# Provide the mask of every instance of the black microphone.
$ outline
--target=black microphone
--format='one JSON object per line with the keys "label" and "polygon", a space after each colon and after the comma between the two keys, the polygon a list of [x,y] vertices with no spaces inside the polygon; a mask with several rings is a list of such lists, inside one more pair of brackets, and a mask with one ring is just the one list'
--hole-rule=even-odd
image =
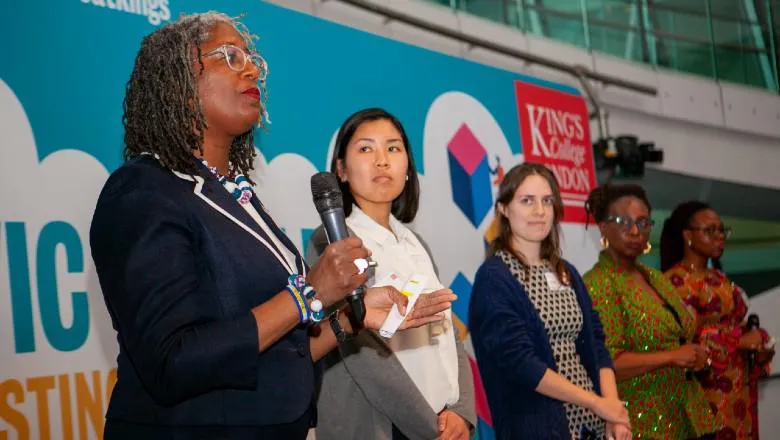
{"label": "black microphone", "polygon": [[[313,200],[317,211],[320,215],[327,237],[329,244],[347,238],[348,234],[343,206],[343,200],[337,177],[331,172],[320,172],[312,176],[310,181]],[[362,328],[366,312],[364,301],[365,285],[360,285],[346,297],[350,310],[347,314],[354,332]]]}
{"label": "black microphone", "polygon": [[[748,316],[746,328],[748,332],[760,328],[759,318],[757,314],[753,313]],[[747,360],[748,368],[751,369],[755,366],[757,351],[752,349],[748,353]]]}

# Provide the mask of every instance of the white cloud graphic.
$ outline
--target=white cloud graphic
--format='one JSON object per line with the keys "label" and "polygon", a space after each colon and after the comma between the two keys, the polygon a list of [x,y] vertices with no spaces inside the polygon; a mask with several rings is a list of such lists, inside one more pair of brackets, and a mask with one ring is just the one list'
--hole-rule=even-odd
{"label": "white cloud graphic", "polygon": [[267,163],[264,155],[260,151],[254,163],[255,167],[254,178],[256,185],[256,192],[276,223],[285,230],[286,234],[300,251],[305,253],[307,244],[302,242],[301,230],[306,229],[314,229],[321,224],[318,214],[313,203],[310,187],[310,177],[319,171],[311,162],[301,155],[290,153],[281,154]]}
{"label": "white cloud graphic", "polygon": [[[0,131],[3,135],[0,145],[0,164],[4,164],[0,177],[0,199],[2,203],[2,215],[0,229],[0,360],[0,377],[24,382],[27,378],[97,370],[105,372],[115,366],[116,342],[103,301],[92,262],[88,239],[89,224],[99,192],[108,175],[106,169],[93,157],[75,149],[58,150],[39,163],[32,128],[21,103],[7,84],[0,79]],[[51,262],[42,268],[37,266],[37,241],[42,228],[51,221],[65,222],[77,231],[82,250],[84,273],[69,273],[66,251],[62,245],[57,246],[55,258],[60,318],[64,328],[69,328],[74,320],[72,292],[87,291],[90,320],[88,336],[83,346],[77,350],[66,352],[58,351],[50,345],[43,330],[39,305],[37,274],[42,269],[51,268]],[[27,261],[32,302],[34,333],[36,352],[17,355],[15,350],[9,272],[7,233],[8,222],[23,222],[25,226]],[[15,406],[30,419],[31,436],[39,436],[36,412],[36,398],[28,397],[25,402]],[[56,391],[50,393],[51,408],[49,416],[51,431],[56,437],[61,431],[61,419]],[[22,261],[17,260],[12,262],[17,268]],[[104,374],[100,386],[105,391]]]}
{"label": "white cloud graphic", "polygon": [[[94,157],[74,149],[58,150],[39,163],[32,129],[21,104],[7,84],[0,80],[0,130],[3,134],[0,161],[4,166],[0,178],[3,206],[3,221],[24,222],[26,226],[28,260],[31,285],[36,347],[37,352],[15,357],[13,362],[3,362],[2,377],[18,377],[101,368],[114,361],[116,350],[106,352],[98,339],[113,336],[100,334],[111,329],[95,275],[88,243],[89,224],[99,192],[108,175],[106,170]],[[57,274],[61,320],[65,328],[73,323],[72,291],[88,291],[90,318],[90,333],[84,346],[76,352],[65,353],[57,351],[48,344],[41,325],[37,292],[36,267],[36,243],[41,229],[50,221],[63,221],[74,227],[79,235],[83,252],[84,273],[68,274],[65,250],[60,246],[56,254]],[[0,239],[0,296],[4,305],[0,308],[0,358],[8,359],[15,355],[10,304],[10,291],[7,256],[8,244]],[[0,237],[5,238],[7,224],[4,224]],[[56,364],[50,361],[54,355],[57,360]]]}
{"label": "white cloud graphic", "polygon": [[474,274],[484,259],[483,236],[492,219],[492,209],[476,229],[453,201],[447,149],[448,144],[462,124],[466,124],[488,153],[490,167],[495,167],[495,155],[499,156],[505,170],[522,161],[522,156],[513,154],[502,130],[489,111],[479,102],[470,96],[460,92],[449,92],[441,95],[431,104],[426,117],[423,142],[425,175],[420,177],[421,185],[420,209],[414,227],[430,246],[438,267],[442,284],[449,285],[458,273],[463,272],[471,282]]}

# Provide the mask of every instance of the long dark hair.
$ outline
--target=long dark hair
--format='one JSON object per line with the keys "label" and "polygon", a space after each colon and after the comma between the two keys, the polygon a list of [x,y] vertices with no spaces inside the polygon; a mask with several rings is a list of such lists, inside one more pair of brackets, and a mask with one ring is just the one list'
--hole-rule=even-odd
{"label": "long dark hair", "polygon": [[[183,173],[195,174],[197,169],[192,150],[198,150],[202,153],[204,132],[207,125],[202,109],[197,87],[196,65],[203,69],[200,47],[209,37],[210,32],[217,24],[225,23],[234,27],[244,39],[248,49],[254,53],[253,37],[242,24],[223,14],[211,12],[184,16],[176,21],[161,27],[143,39],[126,90],[123,106],[124,144],[124,158],[128,160],[146,153],[156,154],[163,166]],[[232,171],[247,175],[253,167],[252,163],[256,154],[254,146],[253,131],[249,130],[233,140],[228,157],[233,166]],[[261,96],[267,96],[264,84],[260,84]]]}
{"label": "long dark hair", "polygon": [[496,237],[490,244],[491,255],[502,250],[515,256],[525,267],[524,279],[528,281],[529,271],[527,259],[512,248],[512,232],[509,219],[499,211],[499,205],[506,207],[513,199],[518,188],[529,176],[538,175],[545,179],[552,189],[553,199],[553,222],[551,231],[541,244],[540,257],[548,261],[563,284],[570,285],[571,277],[563,260],[560,245],[560,223],[564,213],[564,208],[557,180],[552,172],[544,165],[526,162],[512,168],[505,176],[499,187],[495,207],[495,215],[498,220]]}
{"label": "long dark hair", "polygon": [[[420,187],[411,146],[403,126],[397,118],[382,108],[367,108],[352,114],[341,126],[336,137],[333,156],[330,166],[330,171],[336,173],[338,169],[338,159],[346,166],[346,154],[349,143],[357,130],[363,123],[381,120],[387,120],[397,129],[401,136],[408,159],[407,175],[408,179],[400,195],[392,201],[391,213],[401,222],[408,223],[414,220],[419,206]],[[354,202],[356,203],[348,182],[338,181],[342,193],[345,215],[349,216]]]}
{"label": "long dark hair", "polygon": [[[685,241],[683,235],[684,230],[691,227],[691,221],[694,215],[703,210],[712,209],[707,203],[699,201],[689,201],[680,204],[674,209],[669,218],[664,221],[661,237],[660,249],[661,265],[661,270],[665,272],[677,264],[682,261],[684,255]],[[722,270],[722,265],[719,259],[712,259],[713,266],[718,270]]]}

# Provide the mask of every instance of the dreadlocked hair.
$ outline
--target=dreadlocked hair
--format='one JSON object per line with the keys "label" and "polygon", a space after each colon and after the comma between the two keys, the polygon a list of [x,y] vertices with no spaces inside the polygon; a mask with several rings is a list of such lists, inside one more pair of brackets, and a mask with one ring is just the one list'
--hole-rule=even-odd
{"label": "dreadlocked hair", "polygon": [[545,179],[552,190],[553,198],[553,222],[551,231],[541,244],[540,257],[548,261],[561,282],[566,285],[570,285],[571,277],[564,262],[560,245],[560,225],[564,212],[564,208],[557,180],[553,173],[544,165],[526,162],[512,168],[505,176],[498,189],[495,206],[495,216],[498,220],[497,227],[497,235],[490,244],[490,255],[494,254],[499,251],[504,251],[509,253],[519,260],[524,266],[523,281],[528,282],[530,278],[530,268],[524,255],[514,250],[511,245],[512,241],[512,229],[508,218],[499,212],[499,205],[506,207],[513,199],[520,185],[531,175],[537,175]]}
{"label": "dreadlocked hair", "polygon": [[[124,127],[124,159],[128,160],[147,153],[156,155],[161,164],[170,169],[190,174],[197,174],[197,165],[193,158],[193,149],[203,153],[203,134],[207,126],[198,94],[196,65],[203,69],[201,45],[209,39],[211,30],[219,23],[232,25],[243,39],[249,52],[255,52],[254,41],[255,37],[237,20],[219,12],[208,12],[200,14],[186,15],[160,28],[144,38],[135,60],[133,71],[127,85],[123,104],[124,112],[122,120]],[[229,160],[233,167],[230,173],[241,173],[248,177],[255,155],[253,130],[249,130],[233,140],[229,154]],[[267,95],[264,80],[259,85],[263,104],[259,124],[263,128]]]}
{"label": "dreadlocked hair", "polygon": [[[665,272],[677,264],[682,261],[684,255],[685,241],[683,235],[684,230],[691,227],[691,221],[694,215],[703,210],[712,209],[708,204],[700,201],[688,201],[677,206],[672,212],[669,218],[664,221],[661,237],[660,246],[661,270]],[[719,259],[713,259],[712,262],[714,267],[719,270],[723,269]]]}
{"label": "dreadlocked hair", "polygon": [[588,196],[585,204],[585,208],[588,215],[588,220],[591,216],[598,223],[605,221],[609,216],[609,209],[614,202],[623,197],[629,196],[639,198],[647,207],[649,212],[653,210],[644,190],[641,186],[634,184],[623,184],[619,185],[605,184],[592,190]]}

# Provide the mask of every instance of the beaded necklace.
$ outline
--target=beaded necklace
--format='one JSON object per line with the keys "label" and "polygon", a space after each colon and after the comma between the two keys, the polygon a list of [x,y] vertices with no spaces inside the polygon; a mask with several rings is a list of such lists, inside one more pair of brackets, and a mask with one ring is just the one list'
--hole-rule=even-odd
{"label": "beaded necklace", "polygon": [[[251,186],[246,177],[240,173],[234,174],[234,178],[230,179],[226,176],[220,174],[217,167],[211,167],[205,159],[201,159],[202,164],[207,167],[229,193],[242,205],[249,203],[250,200],[253,194],[251,188]],[[229,163],[228,169],[233,170],[232,163]]]}

